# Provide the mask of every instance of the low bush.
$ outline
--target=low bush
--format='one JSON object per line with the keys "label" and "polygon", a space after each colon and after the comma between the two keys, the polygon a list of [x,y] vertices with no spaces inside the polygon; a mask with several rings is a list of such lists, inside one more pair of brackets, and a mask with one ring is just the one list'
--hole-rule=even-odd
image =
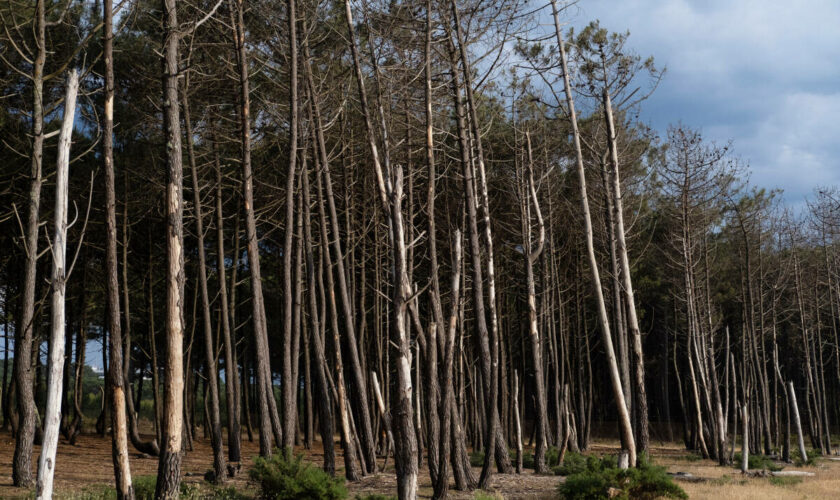
{"label": "low bush", "polygon": [[817,460],[818,452],[812,449],[807,452],[808,456],[807,460],[803,460],[801,455],[798,450],[791,451],[791,458],[795,466],[799,467],[806,466],[812,466],[816,464]]}
{"label": "low bush", "polygon": [[567,476],[585,471],[587,467],[587,457],[579,453],[569,451],[567,452],[562,465],[556,465],[551,468],[555,475]]}
{"label": "low bush", "polygon": [[616,498],[626,499],[653,500],[659,498],[688,499],[684,490],[675,484],[664,468],[650,464],[644,457],[640,457],[636,468],[619,469],[615,457],[596,458],[588,457],[585,470],[569,475],[559,488],[560,498],[572,500],[595,500]]}
{"label": "low bush", "polygon": [[804,480],[800,477],[787,477],[772,476],[770,479],[770,483],[777,486],[787,487],[788,486],[793,486],[802,482]]}
{"label": "low bush", "polygon": [[[748,458],[748,466],[750,470],[765,470],[773,472],[782,470],[783,467],[769,458],[763,455],[751,454]],[[733,463],[733,467],[740,470],[742,458],[741,453],[736,453]]]}
{"label": "low bush", "polygon": [[275,500],[292,500],[307,499],[338,500],[346,498],[348,494],[342,478],[333,478],[319,468],[307,464],[302,461],[302,456],[291,457],[279,450],[274,453],[271,459],[256,458],[254,467],[249,473],[250,478],[258,484],[264,498]]}

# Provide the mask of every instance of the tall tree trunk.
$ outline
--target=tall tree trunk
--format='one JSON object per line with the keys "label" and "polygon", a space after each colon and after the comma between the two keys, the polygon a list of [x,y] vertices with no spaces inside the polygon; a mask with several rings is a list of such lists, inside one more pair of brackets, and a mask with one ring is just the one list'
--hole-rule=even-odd
{"label": "tall tree trunk", "polygon": [[[62,382],[64,375],[65,296],[67,275],[66,260],[67,216],[70,152],[78,86],[78,73],[72,69],[67,78],[63,120],[59,137],[56,177],[56,190],[54,213],[54,236],[52,244],[53,267],[52,272],[51,331],[49,342],[47,393],[46,409],[44,415],[44,437],[39,460],[36,491],[37,499],[52,499],[56,455],[61,419]],[[127,491],[131,493],[130,478]]]}
{"label": "tall tree trunk", "polygon": [[138,425],[139,416],[136,410],[140,405],[142,398],[143,376],[143,369],[141,368],[136,397],[136,401],[132,398],[131,375],[132,371],[131,362],[131,330],[130,299],[128,275],[128,247],[129,243],[128,234],[128,178],[126,174],[125,179],[125,189],[123,209],[122,242],[122,277],[124,330],[123,341],[123,385],[125,389],[125,398],[127,406],[128,436],[133,446],[141,453],[155,456],[159,456],[159,446],[157,440],[145,441],[140,437]]}
{"label": "tall tree trunk", "polygon": [[638,417],[638,451],[645,452],[649,444],[649,435],[648,412],[645,378],[644,358],[641,337],[634,296],[634,291],[630,271],[629,258],[625,234],[623,199],[619,170],[617,139],[612,111],[612,105],[609,92],[606,88],[603,93],[605,116],[608,130],[611,161],[613,169],[612,174],[617,246],[619,260],[621,267],[622,290],[624,295],[629,329],[631,334],[635,365],[634,376],[634,385],[636,400],[636,413]]}
{"label": "tall tree trunk", "polygon": [[32,356],[39,230],[39,214],[42,180],[42,161],[44,138],[44,117],[43,98],[44,70],[47,50],[45,28],[45,1],[35,3],[35,19],[34,32],[37,51],[33,65],[32,146],[27,216],[24,248],[26,256],[21,311],[21,318],[15,330],[15,357],[14,370],[19,421],[14,450],[12,478],[14,486],[27,488],[34,485],[32,470],[32,451],[37,413],[33,391],[33,379],[31,365],[28,361]]}
{"label": "tall tree trunk", "polygon": [[[224,239],[223,195],[221,166],[218,149],[218,145],[214,130],[212,141],[215,171],[216,176],[215,207],[217,238],[217,267],[221,314],[220,323],[224,345],[225,367],[225,382],[227,413],[228,439],[228,458],[232,463],[241,461],[240,404],[239,372],[235,343],[232,339],[235,326],[229,310],[226,271]],[[234,255],[234,266],[239,256]]]}
{"label": "tall tree trunk", "polygon": [[237,0],[236,40],[239,70],[240,129],[243,196],[245,208],[247,250],[249,267],[251,275],[252,307],[252,319],[254,331],[256,364],[256,385],[259,408],[259,424],[260,455],[267,458],[272,454],[272,406],[276,410],[276,405],[273,394],[269,360],[269,351],[265,315],[265,308],[262,287],[262,278],[253,193],[253,175],[251,161],[249,72],[245,39],[245,28],[243,16],[243,0]]}
{"label": "tall tree trunk", "polygon": [[[360,356],[354,321],[353,304],[348,287],[344,253],[341,247],[339,222],[332,187],[332,183],[322,121],[319,100],[315,91],[308,47],[305,43],[304,48],[304,69],[312,102],[315,124],[315,137],[318,147],[318,156],[323,169],[327,203],[332,231],[336,236],[331,243],[335,256],[335,261],[337,268],[339,297],[341,301],[345,327],[351,374],[358,417],[360,421],[362,450],[366,462],[372,465],[375,461],[375,440],[372,429],[368,393]],[[358,58],[354,39],[351,39],[351,47]],[[350,26],[352,31],[352,19]]]}
{"label": "tall tree trunk", "polygon": [[[537,315],[535,281],[533,265],[543,252],[545,240],[545,226],[536,191],[533,172],[533,162],[530,132],[525,132],[527,153],[525,178],[523,182],[521,209],[523,221],[523,233],[528,301],[529,335],[531,345],[535,387],[536,414],[534,423],[536,435],[536,446],[534,454],[534,466],[536,474],[547,474],[548,470],[545,460],[545,456],[547,445],[547,430],[548,422],[547,401],[543,374],[542,343],[538,326]],[[538,239],[534,249],[531,240],[531,227],[529,203],[533,203],[534,210],[538,225]]]}
{"label": "tall tree trunk", "polygon": [[636,447],[629,415],[626,405],[609,327],[597,261],[595,256],[594,249],[592,225],[586,188],[586,178],[580,142],[580,133],[578,127],[565,51],[565,46],[561,30],[556,0],[552,0],[552,5],[556,36],[560,50],[566,100],[573,133],[573,138],[576,155],[582,213],[584,218],[587,252],[592,279],[592,283],[598,306],[598,316],[604,348],[606,352],[608,369],[615,402],[618,412],[619,424],[622,448],[627,451],[629,458],[629,466],[634,468],[636,461]]}
{"label": "tall tree trunk", "polygon": [[481,196],[479,204],[481,209],[484,228],[483,234],[487,257],[487,279],[488,297],[487,301],[491,324],[489,341],[490,355],[489,391],[485,391],[487,396],[489,438],[479,485],[484,488],[489,482],[491,465],[494,459],[500,472],[511,473],[512,469],[506,444],[499,420],[498,407],[498,376],[499,336],[494,259],[491,218],[482,140],[472,79],[472,71],[466,45],[466,38],[462,32],[459,9],[455,0],[450,0],[450,4],[457,43],[460,54],[468,112],[468,122],[472,135],[472,143],[476,152],[478,178],[476,185]]}
{"label": "tall tree trunk", "polygon": [[337,391],[336,397],[341,421],[341,433],[344,449],[345,477],[350,481],[355,481],[359,479],[356,458],[356,448],[349,413],[344,374],[342,351],[339,334],[338,319],[338,310],[335,297],[335,290],[332,267],[332,263],[328,248],[327,222],[324,207],[322,182],[324,177],[318,174],[317,178],[318,188],[318,206],[321,232],[322,258],[327,279],[325,289],[323,279],[319,279],[319,286],[328,299],[323,301],[329,303],[329,313],[334,344],[333,349],[335,357],[335,369],[336,375],[335,384]]}
{"label": "tall tree trunk", "polygon": [[113,107],[114,101],[113,46],[113,13],[112,0],[105,0],[103,4],[104,16],[105,102],[104,109],[103,154],[105,166],[106,212],[106,229],[107,233],[106,252],[108,324],[110,333],[109,356],[110,360],[109,373],[112,433],[112,458],[114,466],[115,482],[118,498],[132,500],[134,497],[128,453],[125,377],[123,366],[123,345],[121,323],[117,251],[115,175],[113,161]]}
{"label": "tall tree trunk", "polygon": [[162,500],[177,499],[179,494],[184,405],[183,339],[184,333],[184,287],[185,283],[183,237],[183,180],[180,113],[178,90],[180,27],[178,23],[175,0],[164,0],[165,19],[164,68],[163,82],[164,88],[163,100],[167,150],[166,227],[167,257],[166,288],[166,335],[167,341],[163,406],[162,437],[155,496]]}
{"label": "tall tree trunk", "polygon": [[213,452],[213,483],[222,484],[226,479],[226,469],[222,438],[218,383],[218,375],[213,338],[213,331],[210,302],[207,280],[207,266],[205,250],[203,213],[193,141],[193,134],[191,122],[188,91],[189,85],[189,76],[185,80],[182,94],[184,115],[184,120],[192,185],[194,212],[195,216],[199,273],[199,286],[201,297],[203,337],[204,336],[206,380],[208,391],[209,403],[205,398],[205,404],[208,408],[209,420],[205,426],[205,431],[210,430],[211,445]]}
{"label": "tall tree trunk", "polygon": [[392,413],[394,417],[395,461],[397,476],[397,490],[400,500],[416,498],[418,469],[417,454],[417,437],[413,429],[414,419],[412,399],[411,355],[408,322],[408,309],[412,294],[407,269],[407,247],[402,208],[403,190],[403,174],[401,166],[390,166],[389,161],[387,131],[380,102],[380,118],[382,122],[382,133],[384,157],[384,169],[380,161],[355,38],[350,2],[345,0],[345,12],[359,95],[366,128],[368,145],[372,156],[382,208],[389,230],[389,237],[393,261],[392,266],[391,343],[394,353],[393,360],[397,377],[396,383],[392,385]]}
{"label": "tall tree trunk", "polygon": [[286,183],[285,218],[285,228],[283,254],[284,325],[282,383],[282,389],[284,424],[284,438],[282,446],[285,452],[290,454],[294,444],[295,428],[297,381],[292,379],[292,336],[298,333],[292,331],[293,314],[292,266],[294,223],[294,192],[296,173],[298,130],[298,59],[296,25],[295,0],[287,0],[287,10],[289,37],[289,153]]}

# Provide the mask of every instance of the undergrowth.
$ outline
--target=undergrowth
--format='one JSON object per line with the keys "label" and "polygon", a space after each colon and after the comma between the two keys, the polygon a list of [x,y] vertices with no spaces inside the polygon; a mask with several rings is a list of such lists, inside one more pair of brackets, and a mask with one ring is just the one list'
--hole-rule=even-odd
{"label": "undergrowth", "polygon": [[684,490],[678,486],[666,472],[664,467],[653,466],[644,456],[640,456],[636,468],[619,469],[615,457],[606,457],[601,459],[594,457],[587,457],[585,470],[569,475],[559,487],[560,498],[571,500],[629,499],[650,500],[660,498],[687,499],[688,497]]}
{"label": "undergrowth", "polygon": [[321,469],[303,462],[302,455],[292,457],[290,453],[284,453],[277,450],[269,460],[259,457],[255,458],[255,467],[249,471],[249,477],[259,485],[263,498],[274,500],[291,500],[308,499],[339,500],[347,497],[348,493],[342,478],[333,478]]}

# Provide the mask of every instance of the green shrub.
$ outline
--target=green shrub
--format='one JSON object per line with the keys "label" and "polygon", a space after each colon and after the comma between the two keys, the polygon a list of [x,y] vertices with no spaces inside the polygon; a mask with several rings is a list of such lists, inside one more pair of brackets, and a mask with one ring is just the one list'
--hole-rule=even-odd
{"label": "green shrub", "polygon": [[155,496],[156,482],[156,476],[152,475],[148,475],[144,476],[137,476],[132,478],[132,482],[135,492],[135,500],[154,500]]}
{"label": "green shrub", "polygon": [[788,486],[792,486],[800,483],[804,480],[800,477],[787,477],[771,476],[770,479],[770,483],[777,486],[781,486],[785,487]]}
{"label": "green shrub", "polygon": [[567,476],[585,471],[587,468],[587,457],[579,453],[573,452],[567,452],[562,465],[558,465],[552,468],[555,475]]}
{"label": "green shrub", "polygon": [[319,468],[303,463],[301,455],[291,458],[277,450],[270,460],[259,457],[255,458],[255,466],[249,473],[250,478],[260,486],[263,497],[274,500],[287,500],[310,499],[336,500],[346,498],[348,493],[342,478],[333,478]]}
{"label": "green shrub", "polygon": [[814,466],[817,462],[817,458],[818,452],[812,449],[808,451],[808,460],[803,460],[801,455],[797,449],[791,452],[791,458],[795,466],[799,467],[806,466]]}
{"label": "green shrub", "polygon": [[560,452],[558,448],[554,446],[549,446],[547,450],[546,449],[546,454],[545,458],[547,467],[554,467],[559,465]]}
{"label": "green shrub", "polygon": [[[771,459],[763,455],[754,455],[750,454],[748,458],[748,465],[750,470],[767,470],[773,472],[782,470],[783,466],[779,465]],[[733,467],[740,470],[742,458],[741,453],[736,453],[733,463]]]}
{"label": "green shrub", "polygon": [[612,498],[650,500],[661,498],[688,499],[687,494],[669,477],[664,468],[651,465],[644,456],[640,456],[636,468],[618,469],[615,457],[606,457],[602,459],[595,457],[587,457],[585,470],[569,475],[559,488],[560,497],[571,500],[591,500]]}

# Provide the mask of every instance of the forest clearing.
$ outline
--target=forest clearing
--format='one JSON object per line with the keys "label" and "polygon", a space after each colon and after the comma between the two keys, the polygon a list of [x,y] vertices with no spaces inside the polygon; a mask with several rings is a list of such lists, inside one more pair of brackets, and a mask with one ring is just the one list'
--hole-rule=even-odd
{"label": "forest clearing", "polygon": [[[706,61],[699,49],[716,40],[702,29],[730,30],[729,15],[694,24],[692,44],[667,31],[655,45],[577,9],[599,3],[560,0],[0,0],[0,498],[828,498],[840,490],[840,154],[818,156],[835,143],[840,97],[822,63],[806,81],[790,78],[791,95],[838,96],[838,113],[807,98],[785,103],[795,110],[784,127],[765,125],[766,137],[736,143],[737,112],[766,99],[778,19],[801,28],[779,2]],[[670,76],[655,52],[666,51],[680,87],[728,85],[727,112],[701,110],[723,94],[703,90],[681,100],[657,101]],[[697,20],[710,12],[671,0],[649,13]],[[742,79],[760,55],[772,54],[755,86]],[[793,30],[804,53],[813,28]],[[734,65],[718,64],[726,54],[741,57]]]}
{"label": "forest clearing", "polygon": [[[715,463],[688,452],[677,443],[655,443],[650,451],[656,463],[664,466],[671,472],[684,472],[703,478],[703,482],[687,482],[681,483],[691,499],[731,499],[735,500],[801,498],[824,499],[836,498],[836,493],[840,487],[840,461],[826,460],[814,466],[800,467],[796,469],[813,473],[814,477],[790,478],[775,481],[769,477],[742,477],[738,470],[720,468]],[[113,483],[109,440],[95,435],[84,435],[76,446],[59,445],[59,453],[68,459],[57,465],[55,498],[66,500],[92,500],[106,498],[102,492]],[[195,440],[195,451],[186,456],[184,462],[185,482],[193,486],[196,498],[240,499],[257,498],[259,488],[248,480],[246,474],[240,474],[229,482],[241,496],[237,497],[213,496],[215,487],[203,480],[204,473],[212,468],[212,450],[207,440]],[[547,475],[536,475],[530,470],[522,474],[497,474],[485,492],[489,497],[522,500],[555,499],[557,487],[562,477]],[[389,497],[396,487],[392,464],[388,469],[366,477],[357,482],[348,484],[351,497],[378,494]],[[155,475],[156,469],[156,458],[134,453],[130,458],[132,470],[139,476]],[[12,487],[10,475],[0,475],[0,499],[28,498],[28,490]],[[0,433],[0,467],[11,467],[10,444],[14,441],[8,433]],[[599,441],[593,443],[590,452],[594,454],[616,453],[619,448],[617,441]],[[420,481],[417,498],[433,498],[433,487],[428,481]],[[311,462],[320,462],[322,449],[314,448],[309,450],[297,449]],[[243,456],[254,456],[258,454],[258,445],[246,440],[243,444]],[[476,498],[475,493],[452,491],[449,498],[464,500]],[[249,467],[250,460],[245,460],[242,467]]]}

